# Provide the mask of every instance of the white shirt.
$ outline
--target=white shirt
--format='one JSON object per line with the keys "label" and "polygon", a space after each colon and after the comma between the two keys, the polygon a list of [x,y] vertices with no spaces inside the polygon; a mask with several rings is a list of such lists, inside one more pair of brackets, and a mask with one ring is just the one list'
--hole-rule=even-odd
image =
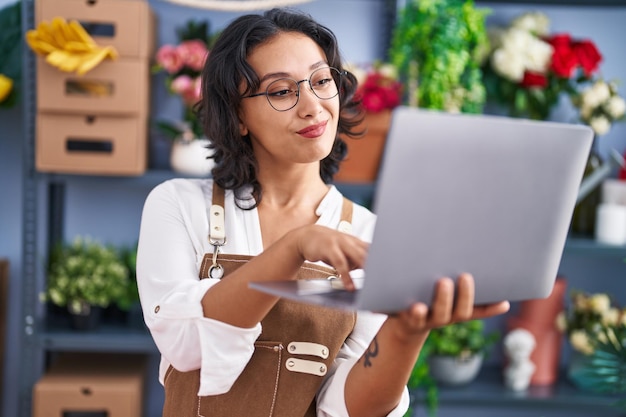
{"label": "white shirt", "polygon": [[[179,371],[201,370],[199,396],[218,395],[228,391],[242,372],[254,351],[254,343],[261,332],[261,323],[251,328],[241,328],[204,317],[201,302],[206,291],[219,281],[214,279],[199,280],[199,269],[205,253],[212,253],[213,247],[208,241],[208,207],[206,201],[210,204],[212,180],[198,179],[175,179],[164,182],[153,189],[146,200],[142,215],[137,258],[137,280],[145,321],[162,356],[159,373],[161,383],[170,364]],[[387,316],[359,311],[353,332],[342,346],[317,395],[318,417],[348,417],[344,396],[344,387],[348,373],[366,349]],[[227,190],[225,196],[225,224],[227,241],[221,253],[258,256],[263,250],[261,233],[257,209],[243,210],[236,206],[233,192]],[[334,228],[339,224],[343,199],[341,194],[333,185],[317,209],[318,224]],[[365,208],[355,204],[352,218],[353,234],[366,241],[371,241],[376,216]],[[410,404],[406,388],[402,400],[388,417],[402,417]]]}

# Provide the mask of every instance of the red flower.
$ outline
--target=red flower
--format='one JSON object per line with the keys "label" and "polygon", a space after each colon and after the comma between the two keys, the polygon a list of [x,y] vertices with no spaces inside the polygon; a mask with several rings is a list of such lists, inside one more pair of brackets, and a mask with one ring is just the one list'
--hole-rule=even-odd
{"label": "red flower", "polygon": [[574,72],[579,63],[575,52],[572,47],[571,37],[567,34],[558,34],[546,40],[554,49],[550,68],[558,77],[565,78],[570,78]]}
{"label": "red flower", "polygon": [[548,81],[546,76],[542,74],[530,72],[529,70],[524,73],[524,77],[520,84],[523,88],[530,88],[535,87],[544,88],[548,85]]}
{"label": "red flower", "polygon": [[392,109],[401,104],[401,95],[402,87],[401,83],[382,74],[375,72],[370,72],[367,77],[357,92],[357,99],[360,99],[365,110],[371,112],[379,112],[388,109]]}
{"label": "red flower", "polygon": [[591,76],[597,69],[602,59],[602,56],[596,47],[594,43],[588,40],[578,41],[573,43],[572,48],[584,72],[587,77]]}

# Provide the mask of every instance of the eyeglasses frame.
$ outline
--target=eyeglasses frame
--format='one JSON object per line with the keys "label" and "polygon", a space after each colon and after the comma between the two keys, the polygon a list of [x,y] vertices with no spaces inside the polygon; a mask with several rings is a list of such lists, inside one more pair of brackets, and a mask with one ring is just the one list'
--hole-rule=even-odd
{"label": "eyeglasses frame", "polygon": [[[266,88],[264,92],[247,95],[241,97],[242,99],[262,96],[266,97],[267,101],[273,109],[279,112],[283,112],[288,111],[296,107],[299,102],[300,94],[300,84],[307,81],[310,89],[317,98],[321,100],[329,100],[336,97],[339,93],[340,88],[337,84],[341,77],[347,74],[347,71],[341,71],[334,67],[329,66],[319,68],[312,71],[308,78],[298,81],[289,77],[281,77],[271,82]],[[296,96],[297,98],[294,104],[289,108],[282,110],[276,109],[269,98],[269,87],[275,82],[284,79],[290,80],[296,83],[297,89]],[[325,98],[319,97],[311,84],[311,75],[322,69],[329,69],[333,70],[337,73],[339,78],[336,80],[333,78],[337,88],[337,93],[331,97]]]}

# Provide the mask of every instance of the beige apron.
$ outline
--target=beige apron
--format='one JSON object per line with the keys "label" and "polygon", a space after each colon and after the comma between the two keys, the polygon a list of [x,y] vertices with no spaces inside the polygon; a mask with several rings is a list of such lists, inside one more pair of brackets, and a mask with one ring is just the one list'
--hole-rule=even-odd
{"label": "beige apron", "polygon": [[[281,299],[261,322],[262,332],[255,344],[254,353],[242,373],[227,393],[213,396],[198,396],[200,371],[180,372],[170,366],[165,376],[165,401],[162,417],[316,417],[316,393],[342,345],[354,328],[356,317],[355,313],[297,303]],[[213,254],[205,254],[200,271],[200,279],[207,278],[218,267],[225,277],[250,259],[250,256],[219,254],[219,246],[225,242],[225,234],[216,240],[209,236],[215,249]],[[298,274],[298,279],[328,277],[336,274],[333,269],[305,262]],[[221,209],[223,217],[224,191],[214,184],[210,218]],[[352,202],[344,198],[340,226],[340,230],[350,230],[352,217]],[[223,219],[210,223],[212,229],[215,224],[223,224]]]}

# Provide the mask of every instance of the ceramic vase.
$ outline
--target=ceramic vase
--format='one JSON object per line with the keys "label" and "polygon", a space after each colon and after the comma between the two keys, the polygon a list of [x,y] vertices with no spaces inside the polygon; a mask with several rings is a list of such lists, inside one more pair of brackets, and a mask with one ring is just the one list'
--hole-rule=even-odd
{"label": "ceramic vase", "polygon": [[429,357],[428,361],[430,374],[439,384],[450,386],[458,386],[468,384],[476,378],[482,366],[483,358],[483,354],[476,354],[463,358],[453,356],[435,355]]}
{"label": "ceramic vase", "polygon": [[208,139],[200,139],[186,140],[180,139],[173,142],[170,157],[170,165],[172,170],[180,174],[196,177],[204,177],[209,176],[214,165],[213,159],[209,158],[212,151],[206,147],[211,143]]}

